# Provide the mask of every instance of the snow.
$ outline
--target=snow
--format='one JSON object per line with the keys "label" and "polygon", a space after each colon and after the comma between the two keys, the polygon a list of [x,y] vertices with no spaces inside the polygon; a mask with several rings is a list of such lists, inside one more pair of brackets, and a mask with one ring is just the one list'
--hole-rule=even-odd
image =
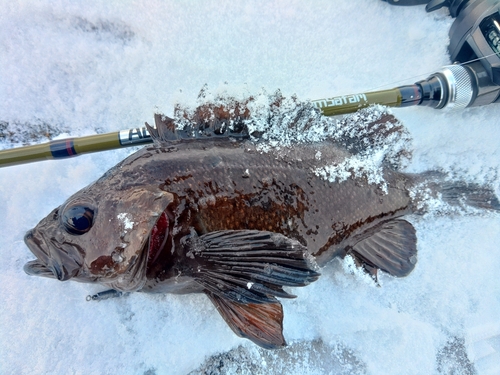
{"label": "snow", "polygon": [[[500,364],[500,280],[500,214],[428,215],[411,219],[418,236],[418,263],[410,276],[398,280],[382,274],[379,287],[357,275],[347,263],[336,261],[322,269],[320,280],[306,287],[293,289],[298,298],[284,301],[284,333],[290,347],[269,353],[234,335],[204,295],[183,296],[135,294],[99,302],[86,302],[85,297],[103,290],[100,286],[30,277],[23,272],[23,264],[34,258],[22,241],[25,232],[77,190],[90,183],[134,150],[127,149],[1,169],[0,270],[0,372],[22,374],[184,374],[191,373],[342,374],[356,373],[377,374],[499,374]],[[422,7],[395,7],[379,0],[295,1],[135,1],[2,1],[0,15],[0,128],[7,135],[0,145],[4,149],[24,142],[43,141],[44,134],[86,135],[151,124],[155,110],[170,115],[176,103],[195,106],[199,92],[205,85],[210,92],[244,96],[279,90],[284,96],[307,100],[337,97],[413,83],[449,63],[446,51],[451,20],[444,9],[427,15]],[[413,138],[413,157],[405,169],[412,173],[441,168],[469,181],[492,184],[499,195],[500,105],[492,105],[455,112],[419,107],[392,110]]]}
{"label": "snow", "polygon": [[133,227],[135,223],[130,219],[129,214],[125,213],[121,213],[117,215],[117,219],[121,222],[124,228],[125,232],[128,230],[133,229]]}

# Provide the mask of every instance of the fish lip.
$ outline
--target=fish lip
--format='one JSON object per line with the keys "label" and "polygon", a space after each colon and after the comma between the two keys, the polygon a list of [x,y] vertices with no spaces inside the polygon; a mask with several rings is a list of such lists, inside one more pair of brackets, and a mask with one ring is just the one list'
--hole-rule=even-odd
{"label": "fish lip", "polygon": [[31,276],[37,276],[41,274],[45,270],[52,272],[46,265],[46,263],[41,259],[47,259],[48,257],[47,251],[44,250],[42,246],[40,246],[40,242],[35,239],[34,229],[29,229],[26,233],[24,237],[24,242],[27,247],[36,258],[35,260],[30,261],[25,264],[23,268],[26,273]]}
{"label": "fish lip", "polygon": [[27,231],[24,237],[24,241],[29,250],[36,256],[39,261],[41,256],[43,258],[48,258],[48,253],[45,241],[41,240],[40,241],[41,237],[35,236],[34,229],[30,229],[32,230]]}
{"label": "fish lip", "polygon": [[50,278],[54,278],[56,277],[51,269],[50,269],[42,263],[37,259],[36,259],[26,263],[23,268],[26,274],[30,275],[31,276],[41,276]]}
{"label": "fish lip", "polygon": [[27,231],[24,237],[24,241],[29,250],[35,255],[36,259],[25,264],[23,268],[28,275],[37,276],[44,276],[58,279],[63,281],[65,277],[60,266],[55,262],[50,262],[49,247],[46,241],[42,235],[34,232],[36,231],[33,229]]}

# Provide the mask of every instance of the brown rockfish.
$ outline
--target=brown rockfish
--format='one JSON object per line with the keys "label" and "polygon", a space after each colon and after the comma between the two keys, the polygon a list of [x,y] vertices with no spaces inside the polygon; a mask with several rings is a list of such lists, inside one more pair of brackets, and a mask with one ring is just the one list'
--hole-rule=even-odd
{"label": "brown rockfish", "polygon": [[[235,104],[231,110],[217,105],[201,107],[190,115],[177,116],[175,120],[156,115],[156,129],[148,127],[155,144],[147,146],[125,159],[92,184],[73,195],[25,235],[25,243],[37,258],[24,266],[27,274],[84,282],[98,283],[121,292],[137,291],[181,294],[199,292],[206,294],[235,333],[265,348],[273,348],[286,345],[282,333],[283,308],[277,299],[295,297],[282,288],[304,286],[319,278],[318,270],[333,258],[351,256],[357,265],[376,278],[378,269],[396,277],[406,276],[414,269],[417,259],[416,235],[413,225],[402,217],[409,214],[422,212],[422,203],[415,189],[423,182],[430,195],[439,196],[452,205],[461,202],[471,206],[499,210],[500,204],[490,189],[458,183],[442,184],[437,174],[411,175],[399,172],[387,159],[380,171],[380,180],[374,181],[346,162],[366,151],[377,142],[390,142],[395,134],[404,134],[405,130],[391,115],[384,113],[365,123],[358,131],[352,125],[349,132],[338,131],[336,137],[325,136],[319,141],[267,147],[262,148],[263,133],[249,128],[252,118],[250,102]],[[292,111],[280,110],[280,100],[273,103],[267,123],[288,121],[287,129],[294,127],[301,134],[308,132],[315,121],[323,121],[319,112],[311,106],[296,104]],[[368,116],[366,110],[344,120],[355,124]],[[330,174],[343,165],[343,177]]]}

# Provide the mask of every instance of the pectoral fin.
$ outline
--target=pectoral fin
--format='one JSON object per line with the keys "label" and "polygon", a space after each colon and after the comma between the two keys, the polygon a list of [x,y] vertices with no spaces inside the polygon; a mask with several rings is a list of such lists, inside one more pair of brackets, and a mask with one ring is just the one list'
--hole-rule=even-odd
{"label": "pectoral fin", "polygon": [[285,345],[282,333],[283,310],[276,297],[287,298],[296,297],[283,290],[283,286],[297,287],[306,285],[316,280],[320,276],[315,270],[314,260],[310,258],[305,247],[297,241],[277,233],[253,230],[226,230],[209,233],[201,236],[192,236],[185,239],[186,254],[195,264],[191,275],[203,288],[227,323],[239,336],[247,338],[265,348],[275,348]]}
{"label": "pectoral fin", "polygon": [[281,304],[277,301],[271,303],[251,304],[239,304],[227,299],[222,298],[210,292],[205,292],[214,304],[221,315],[229,326],[238,336],[249,339],[258,345],[266,349],[275,349],[286,345],[282,332],[283,312]]}
{"label": "pectoral fin", "polygon": [[361,237],[363,238],[348,250],[347,254],[352,255],[372,276],[376,276],[376,269],[380,269],[396,277],[402,277],[408,275],[414,268],[417,260],[416,235],[414,227],[408,222],[404,220],[391,220],[380,224]]}
{"label": "pectoral fin", "polygon": [[188,239],[188,256],[192,256],[198,265],[193,275],[194,279],[206,289],[222,298],[241,304],[252,303],[268,303],[276,301],[274,297],[289,298],[296,297],[282,290],[282,286],[304,286],[316,280],[320,276],[314,269],[313,260],[308,258],[307,249],[297,241],[277,233],[253,230],[225,230],[209,233],[201,236]]}

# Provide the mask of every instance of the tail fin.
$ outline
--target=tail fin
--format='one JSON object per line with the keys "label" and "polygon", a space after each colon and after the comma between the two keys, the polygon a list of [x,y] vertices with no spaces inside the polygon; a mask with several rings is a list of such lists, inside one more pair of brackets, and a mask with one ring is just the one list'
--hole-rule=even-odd
{"label": "tail fin", "polygon": [[[418,175],[414,176],[415,185],[411,190],[413,201],[415,205],[415,212],[421,214],[434,211],[448,213],[457,209],[461,209],[468,213],[474,213],[469,209],[486,210],[500,212],[500,202],[494,190],[491,186],[451,179],[444,173],[436,171],[431,171]],[[443,203],[449,206],[443,208]]]}
{"label": "tail fin", "polygon": [[457,182],[446,182],[441,185],[440,193],[443,200],[449,204],[455,206],[463,206],[463,205],[481,209],[500,211],[500,202],[493,189],[473,183],[468,183],[461,181]]}

